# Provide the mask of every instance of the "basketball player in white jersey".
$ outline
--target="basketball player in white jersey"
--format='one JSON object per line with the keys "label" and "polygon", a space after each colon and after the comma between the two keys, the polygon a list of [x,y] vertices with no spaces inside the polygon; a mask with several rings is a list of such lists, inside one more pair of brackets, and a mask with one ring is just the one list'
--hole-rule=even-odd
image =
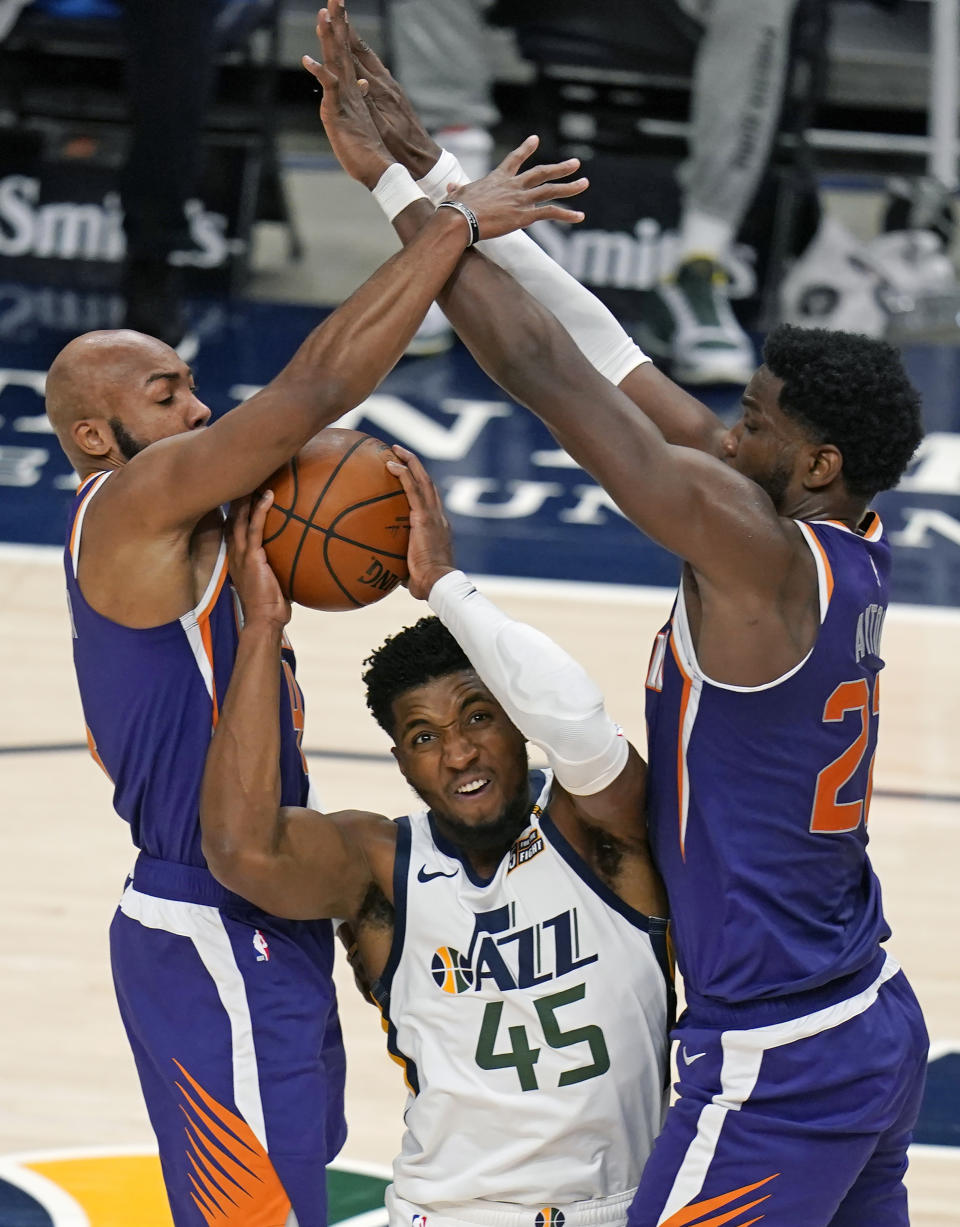
{"label": "basketball player in white jersey", "polygon": [[[622,1224],[663,1115],[671,999],[663,890],[649,860],[644,819],[645,764],[604,710],[602,695],[580,667],[544,634],[508,618],[455,569],[438,493],[416,458],[397,447],[401,461],[387,465],[401,478],[411,502],[410,589],[437,613],[392,637],[366,662],[367,705],[394,741],[392,755],[425,809],[395,821],[359,810],[328,814],[278,805],[276,708],[282,631],[291,614],[260,546],[269,494],[236,515],[231,568],[246,614],[232,679],[207,759],[201,799],[203,846],[210,868],[225,886],[279,915],[295,918],[347,917],[356,937],[363,970],[387,1023],[389,1050],[402,1065],[410,1092],[405,1135],[387,1200],[393,1227],[429,1220],[432,1227],[470,1222],[503,1227]],[[525,740],[541,745],[552,769],[529,772]]]}

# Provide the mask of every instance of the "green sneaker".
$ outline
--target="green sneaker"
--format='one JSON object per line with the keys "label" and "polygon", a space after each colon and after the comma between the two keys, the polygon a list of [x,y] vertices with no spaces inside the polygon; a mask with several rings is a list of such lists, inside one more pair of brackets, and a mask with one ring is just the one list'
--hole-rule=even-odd
{"label": "green sneaker", "polygon": [[716,383],[747,384],[758,364],[752,343],[734,316],[726,290],[727,278],[720,265],[711,259],[698,257],[684,262],[671,279],[644,293],[643,315],[634,328],[637,341],[650,355],[669,364],[672,376],[681,383],[698,385]]}

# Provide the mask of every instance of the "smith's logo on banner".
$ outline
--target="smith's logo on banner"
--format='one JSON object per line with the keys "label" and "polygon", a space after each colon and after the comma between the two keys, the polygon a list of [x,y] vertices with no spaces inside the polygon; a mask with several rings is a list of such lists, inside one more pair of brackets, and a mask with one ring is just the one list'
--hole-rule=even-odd
{"label": "smith's logo on banner", "polygon": [[[647,215],[636,220],[631,230],[604,230],[562,226],[546,221],[535,222],[529,229],[532,236],[547,253],[579,282],[598,290],[640,291],[651,288],[675,267],[679,250],[679,239],[676,231],[663,229],[659,221]],[[738,243],[729,258],[730,298],[748,298],[756,292],[755,251],[751,248]]]}
{"label": "smith's logo on banner", "polygon": [[[106,191],[99,201],[42,200],[42,182],[40,178],[22,174],[8,174],[0,180],[0,258],[119,263],[125,254],[124,219],[117,191]],[[193,248],[172,253],[171,263],[205,269],[221,268],[246,245],[241,240],[228,237],[228,218],[223,214],[208,210],[200,200],[192,199],[185,204],[185,213]]]}

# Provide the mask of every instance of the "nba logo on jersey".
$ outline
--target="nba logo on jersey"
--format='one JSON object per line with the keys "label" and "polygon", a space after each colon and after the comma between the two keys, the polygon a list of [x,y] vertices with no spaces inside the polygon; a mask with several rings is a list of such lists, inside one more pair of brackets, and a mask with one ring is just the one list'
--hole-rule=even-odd
{"label": "nba logo on jersey", "polygon": [[535,1222],[535,1227],[564,1227],[565,1217],[562,1211],[554,1207],[545,1207],[536,1213]]}
{"label": "nba logo on jersey", "polygon": [[254,932],[252,941],[254,946],[257,951],[257,962],[263,962],[269,961],[270,955],[268,944],[261,931],[259,929]]}
{"label": "nba logo on jersey", "polygon": [[411,1216],[411,1227],[426,1227],[427,1223],[427,1215],[418,1213]]}

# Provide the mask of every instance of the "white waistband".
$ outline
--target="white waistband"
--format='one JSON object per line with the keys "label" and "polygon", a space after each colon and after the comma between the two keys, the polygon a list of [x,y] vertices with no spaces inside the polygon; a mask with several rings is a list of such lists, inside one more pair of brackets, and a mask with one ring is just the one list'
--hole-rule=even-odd
{"label": "white waistband", "polygon": [[458,1205],[444,1205],[438,1209],[411,1203],[398,1196],[392,1184],[386,1191],[385,1203],[389,1212],[390,1227],[462,1227],[466,1224],[475,1224],[479,1227],[621,1227],[637,1189],[631,1189],[612,1196],[573,1203],[545,1202],[525,1208],[514,1203],[501,1203],[482,1199]]}

